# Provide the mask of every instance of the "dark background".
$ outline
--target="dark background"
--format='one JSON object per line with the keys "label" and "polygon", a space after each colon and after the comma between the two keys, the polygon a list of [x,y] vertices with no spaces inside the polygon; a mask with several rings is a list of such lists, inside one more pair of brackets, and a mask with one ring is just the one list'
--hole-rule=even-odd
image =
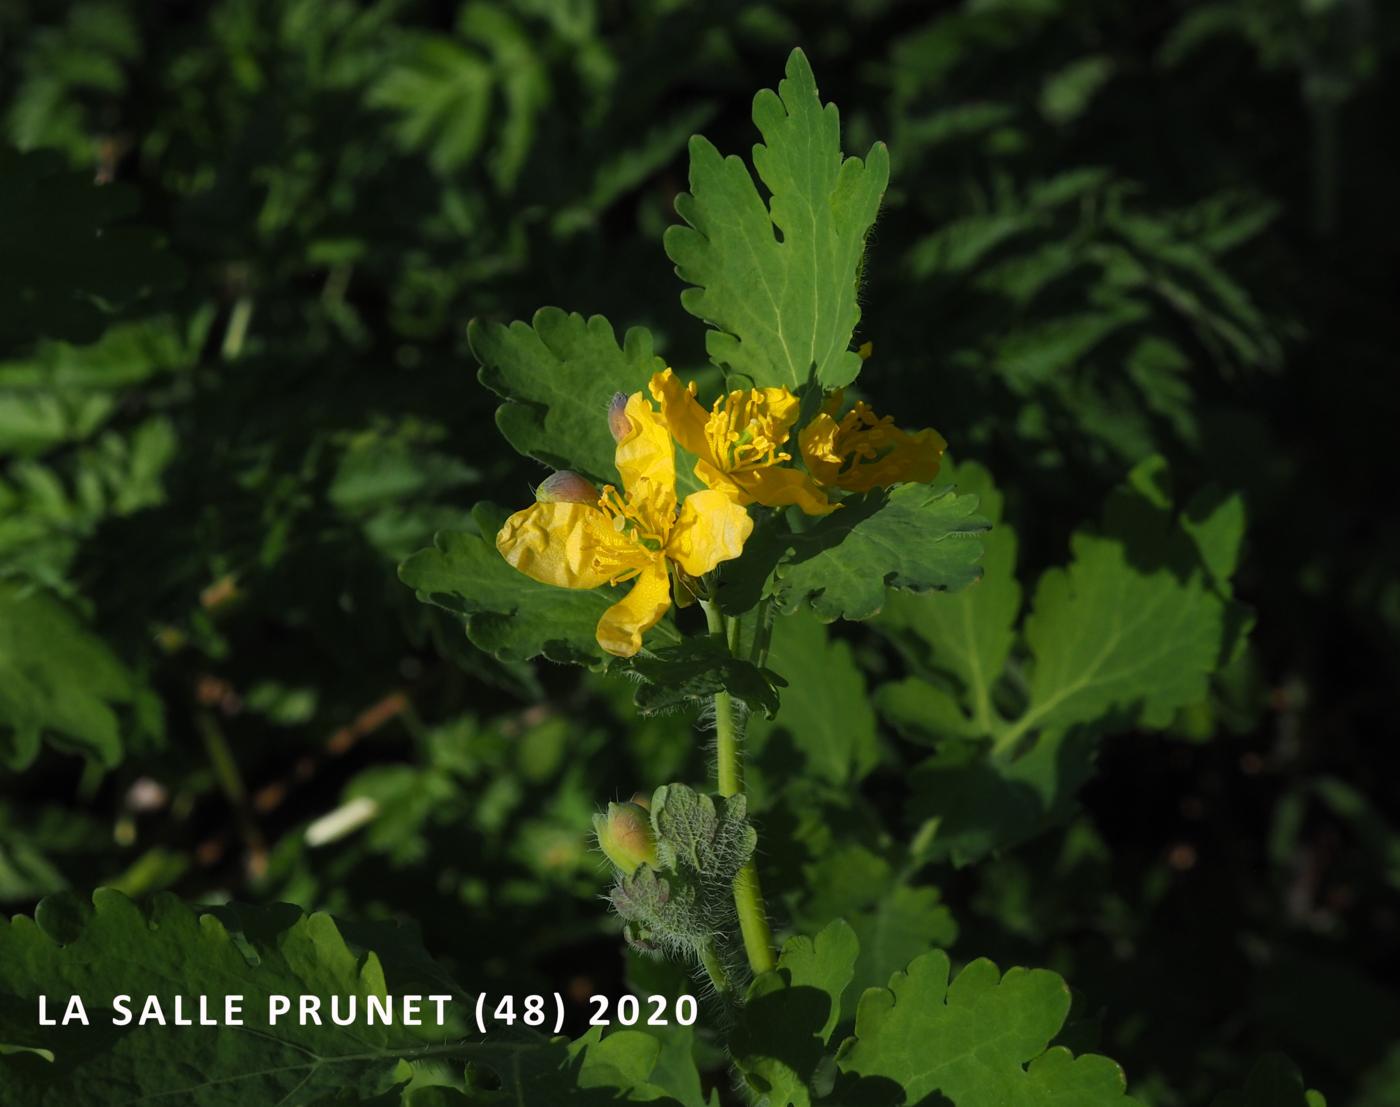
{"label": "dark background", "polygon": [[[685,179],[685,138],[699,129],[726,153],[748,150],[752,91],[775,83],[791,46],[804,46],[853,152],[887,140],[893,177],[865,269],[861,334],[876,347],[861,388],[908,425],[930,424],[995,474],[1020,535],[1022,579],[1062,559],[1066,541],[1137,459],[1162,452],[1185,488],[1211,481],[1246,493],[1250,524],[1237,593],[1258,612],[1251,650],[1207,716],[1109,741],[1076,821],[974,869],[930,869],[961,928],[952,953],[1057,968],[1083,996],[1083,1031],[1127,1068],[1134,1092],[1156,1107],[1199,1101],[1269,1049],[1285,1049],[1334,1104],[1400,1103],[1400,846],[1395,688],[1400,641],[1396,459],[1400,11],[1381,0],[990,0],[956,3],[375,3],[227,0],[210,3],[5,1],[0,18],[0,242],[0,586],[36,588],[123,670],[107,693],[122,731],[119,765],[54,747],[0,782],[0,903],[11,914],[66,886],[260,900],[419,919],[430,950],[481,980],[558,980],[617,987],[624,967],[587,836],[588,814],[609,797],[703,769],[704,751],[677,720],[636,721],[625,688],[571,671],[504,665],[476,653],[450,618],[416,602],[395,565],[483,498],[519,501],[540,471],[504,447],[464,338],[468,318],[522,319],[545,303],[650,328],[671,365],[703,364],[703,330],[682,312],[660,238]],[[361,794],[381,805],[374,825],[313,848],[302,833],[315,818]],[[45,633],[0,605],[0,668]],[[866,784],[876,809],[899,802],[893,766]],[[79,231],[109,224],[132,230],[77,249]]]}

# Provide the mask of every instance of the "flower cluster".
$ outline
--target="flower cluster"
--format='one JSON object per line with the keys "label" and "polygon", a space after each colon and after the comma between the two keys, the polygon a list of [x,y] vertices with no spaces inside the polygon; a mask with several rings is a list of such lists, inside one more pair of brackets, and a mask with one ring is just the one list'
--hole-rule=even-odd
{"label": "flower cluster", "polygon": [[[935,430],[907,433],[860,402],[838,420],[843,398],[839,391],[830,395],[817,415],[796,434],[800,467],[789,450],[801,407],[798,397],[784,387],[734,390],[721,395],[708,410],[697,400],[695,384],[684,385],[670,368],[652,376],[647,392],[616,396],[607,413],[621,485],[598,488],[573,472],[557,472],[538,487],[535,504],[509,517],[496,537],[497,548],[512,567],[543,583],[578,590],[631,583],[627,593],[604,612],[597,626],[597,641],[608,653],[627,658],[640,651],[643,635],[663,618],[674,598],[683,603],[698,591],[698,580],[724,562],[738,557],[754,527],[748,507],[797,508],[810,515],[825,515],[839,508],[835,492],[861,492],[905,481],[930,481],[937,473],[945,444]],[[676,489],[676,443],[694,457],[694,475],[706,488],[679,500]]]}

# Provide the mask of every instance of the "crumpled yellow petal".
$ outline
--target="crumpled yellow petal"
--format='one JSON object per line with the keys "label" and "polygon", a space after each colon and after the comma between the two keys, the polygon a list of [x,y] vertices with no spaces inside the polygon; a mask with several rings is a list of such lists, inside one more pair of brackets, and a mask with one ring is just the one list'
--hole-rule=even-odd
{"label": "crumpled yellow petal", "polygon": [[674,445],[664,420],[642,393],[638,392],[630,396],[624,409],[629,425],[628,433],[616,444],[614,460],[629,500],[646,514],[653,525],[659,526],[661,520],[670,520],[676,508]]}
{"label": "crumpled yellow petal", "polygon": [[736,503],[742,505],[753,502],[736,481],[733,475],[719,468],[703,457],[696,461],[694,468],[695,475],[707,488],[724,493],[729,498]]}
{"label": "crumpled yellow petal", "polygon": [[843,460],[836,447],[839,425],[831,413],[824,409],[831,404],[828,398],[827,405],[799,432],[799,446],[805,464],[810,474],[821,484],[835,487]]}
{"label": "crumpled yellow petal", "polygon": [[699,458],[717,463],[705,430],[710,414],[698,401],[689,386],[681,382],[672,369],[668,368],[652,376],[649,386],[650,393],[660,406],[661,414],[676,441],[687,450]]}
{"label": "crumpled yellow petal", "polygon": [[638,546],[616,531],[595,505],[572,502],[535,503],[509,516],[496,536],[497,549],[511,566],[539,582],[559,587],[582,589],[596,588],[639,564]]}
{"label": "crumpled yellow petal", "polygon": [[737,485],[745,499],[740,502],[753,502],[772,507],[798,506],[807,515],[825,515],[835,510],[839,505],[829,502],[827,496],[809,474],[798,469],[781,467],[767,467],[730,475],[730,480]]}
{"label": "crumpled yellow petal", "polygon": [[776,388],[771,387],[755,390],[762,394],[763,402],[767,412],[774,420],[782,438],[786,437],[799,415],[800,401],[796,395],[786,388]]}
{"label": "crumpled yellow petal", "polygon": [[928,483],[936,477],[940,468],[942,455],[946,448],[946,441],[934,429],[924,429],[914,433],[898,432],[890,452],[877,460],[856,464],[838,478],[837,484],[848,491],[859,492],[903,482]]}
{"label": "crumpled yellow petal", "polygon": [[823,406],[823,410],[799,433],[799,445],[807,470],[820,484],[853,492],[862,492],[903,482],[930,482],[936,477],[947,443],[937,431],[927,428],[911,434],[895,426],[889,418],[877,420],[867,406],[860,404],[840,422],[834,418],[833,396]]}
{"label": "crumpled yellow petal", "polygon": [[692,577],[699,577],[724,561],[738,557],[753,528],[753,522],[746,510],[720,491],[708,490],[694,493],[687,497],[668,541],[666,555]]}
{"label": "crumpled yellow petal", "polygon": [[607,609],[597,623],[596,636],[600,646],[608,653],[621,657],[632,657],[641,649],[643,634],[659,622],[670,606],[670,581],[665,558],[657,555],[645,565],[625,597]]}

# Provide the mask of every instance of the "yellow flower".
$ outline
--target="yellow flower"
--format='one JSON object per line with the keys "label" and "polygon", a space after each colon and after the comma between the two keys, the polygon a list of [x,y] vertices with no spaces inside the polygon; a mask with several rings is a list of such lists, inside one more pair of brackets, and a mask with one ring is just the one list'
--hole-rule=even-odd
{"label": "yellow flower", "polygon": [[809,474],[781,464],[792,458],[783,448],[799,413],[799,400],[786,388],[734,390],[719,398],[708,413],[695,397],[695,383],[685,386],[669,368],[653,376],[649,386],[676,441],[697,457],[695,473],[707,487],[723,492],[738,504],[757,503],[774,507],[796,505],[809,514],[826,514],[836,508]]}
{"label": "yellow flower", "polygon": [[853,492],[860,492],[901,482],[929,482],[937,475],[946,442],[935,430],[924,429],[911,434],[895,426],[891,416],[877,417],[867,403],[858,402],[839,422],[833,417],[842,405],[843,393],[839,390],[829,396],[821,411],[799,434],[799,444],[807,468],[819,483]]}
{"label": "yellow flower", "polygon": [[608,485],[594,501],[572,495],[578,486],[568,480],[569,498],[548,498],[508,517],[497,536],[495,545],[509,564],[537,581],[561,587],[587,589],[633,582],[627,595],[604,612],[596,629],[598,643],[609,653],[627,658],[639,652],[643,634],[658,623],[671,604],[670,562],[690,577],[700,577],[723,561],[737,557],[754,524],[745,510],[717,490],[690,494],[677,512],[673,442],[661,417],[639,391],[627,399],[615,458],[624,491]]}

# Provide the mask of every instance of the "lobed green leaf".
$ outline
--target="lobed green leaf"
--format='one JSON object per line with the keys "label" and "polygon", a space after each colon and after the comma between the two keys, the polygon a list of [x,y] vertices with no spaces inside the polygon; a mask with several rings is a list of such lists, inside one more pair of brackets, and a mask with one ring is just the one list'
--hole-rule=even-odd
{"label": "lobed green leaf", "polygon": [[707,334],[707,349],[714,362],[763,386],[784,386],[795,390],[814,380],[827,389],[847,385],[859,372],[861,360],[849,343],[860,316],[858,291],[866,237],[874,221],[888,178],[888,154],[883,144],[873,145],[865,161],[841,155],[839,114],[833,104],[822,105],[810,65],[801,49],[792,51],[777,93],[764,89],[754,98],[753,119],[765,141],[753,148],[753,165],[771,197],[765,205],[744,162],[736,156],[725,158],[702,136],[691,139],[690,192],[677,196],[676,209],[686,225],[667,228],[664,244],[680,278],[692,286],[682,294],[683,307],[715,328]]}

